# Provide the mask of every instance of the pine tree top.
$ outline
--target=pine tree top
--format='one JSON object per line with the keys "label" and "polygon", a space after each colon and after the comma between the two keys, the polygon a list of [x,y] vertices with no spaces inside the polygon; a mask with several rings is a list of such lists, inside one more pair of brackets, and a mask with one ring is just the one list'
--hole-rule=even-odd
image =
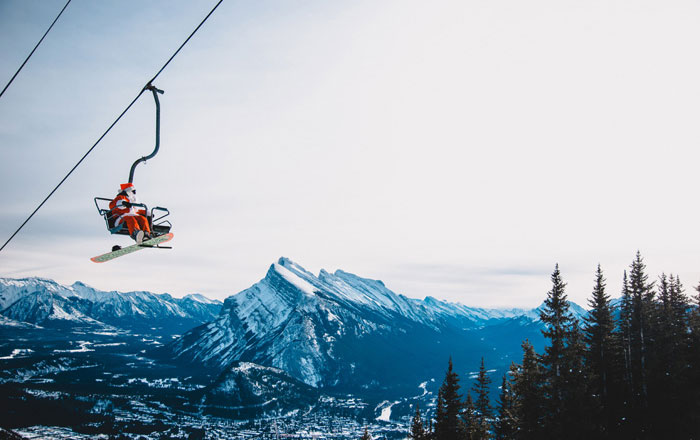
{"label": "pine tree top", "polygon": [[446,373],[444,381],[439,390],[443,393],[443,398],[450,403],[461,401],[462,396],[458,393],[460,388],[458,375],[454,371],[451,356],[448,363],[448,369]]}
{"label": "pine tree top", "polygon": [[565,291],[566,283],[563,282],[558,264],[556,264],[555,269],[551,276],[552,285],[552,289],[547,293],[547,297],[545,301],[545,305],[542,311],[540,311],[540,318],[546,323],[554,319],[561,319],[561,317],[569,311],[569,305]]}
{"label": "pine tree top", "polygon": [[551,276],[552,288],[547,294],[544,306],[540,312],[540,318],[546,328],[542,332],[544,336],[552,340],[552,344],[556,346],[561,344],[567,330],[574,318],[569,309],[569,305],[565,291],[566,283],[563,282],[558,264],[556,264],[555,269]]}
{"label": "pine tree top", "polygon": [[372,440],[372,438],[368,431],[367,427],[366,426],[363,434],[361,438],[361,440]]}
{"label": "pine tree top", "polygon": [[416,410],[414,416],[412,420],[409,434],[409,438],[416,440],[424,440],[426,436],[426,432],[421,415],[420,411],[419,404],[416,404]]}
{"label": "pine tree top", "polygon": [[462,401],[462,397],[459,393],[460,388],[458,375],[453,370],[452,360],[450,359],[444,381],[439,390],[437,400],[435,432],[438,437],[446,439],[458,438],[457,434],[460,432],[460,418],[464,405]]}
{"label": "pine tree top", "polygon": [[606,282],[600,264],[597,267],[592,295],[588,302],[590,311],[586,317],[584,329],[586,333],[587,340],[590,341],[596,338],[596,335],[609,334],[613,331],[614,326],[610,296],[605,292]]}
{"label": "pine tree top", "polygon": [[491,379],[488,375],[485,366],[484,358],[482,356],[477,382],[473,383],[472,390],[476,396],[475,408],[481,419],[492,418],[493,412],[489,398],[489,386],[491,383]]}
{"label": "pine tree top", "polygon": [[628,290],[629,288],[629,293],[634,300],[638,300],[645,296],[652,294],[653,295],[654,282],[650,283],[648,281],[648,276],[646,273],[646,266],[639,250],[637,253],[634,260],[630,266]]}

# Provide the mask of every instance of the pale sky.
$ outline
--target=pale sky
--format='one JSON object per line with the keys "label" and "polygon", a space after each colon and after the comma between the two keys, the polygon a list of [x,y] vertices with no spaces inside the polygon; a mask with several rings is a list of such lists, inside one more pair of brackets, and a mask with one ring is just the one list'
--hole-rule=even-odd
{"label": "pale sky", "polygon": [[[220,300],[257,282],[280,256],[287,256],[311,271],[340,269],[383,281],[392,291],[416,298],[432,296],[473,306],[537,306],[545,297],[554,265],[559,262],[570,299],[584,305],[590,294],[596,265],[603,265],[611,295],[618,296],[622,274],[639,248],[654,280],[662,272],[678,274],[690,294],[700,280],[697,167],[700,157],[700,4],[696,1],[471,1],[226,1],[156,82],[162,95],[161,152],[136,171],[135,184],[144,203],[169,207],[174,225],[173,251],[146,250],[100,265],[88,260],[129,239],[109,236],[93,205],[93,196],[114,197],[119,184],[127,180],[131,162],[153,150],[154,103],[146,94],[0,255],[0,277],[43,276],[68,284],[78,280],[104,290],[144,290],[181,296],[195,291]],[[3,243],[110,124],[206,14],[216,1],[74,1],[0,101],[0,239]],[[63,6],[64,0],[1,0],[0,5],[0,83],[6,83]]]}

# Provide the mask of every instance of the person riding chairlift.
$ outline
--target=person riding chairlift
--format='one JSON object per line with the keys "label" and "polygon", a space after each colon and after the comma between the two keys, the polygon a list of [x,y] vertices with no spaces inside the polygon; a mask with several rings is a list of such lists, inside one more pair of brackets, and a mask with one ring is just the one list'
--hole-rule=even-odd
{"label": "person riding chairlift", "polygon": [[131,237],[135,240],[137,244],[141,244],[143,241],[151,238],[151,231],[146,210],[136,208],[131,205],[138,204],[136,197],[136,189],[132,183],[120,184],[120,190],[116,197],[110,202],[109,207],[113,216],[116,217],[115,226],[125,223]]}

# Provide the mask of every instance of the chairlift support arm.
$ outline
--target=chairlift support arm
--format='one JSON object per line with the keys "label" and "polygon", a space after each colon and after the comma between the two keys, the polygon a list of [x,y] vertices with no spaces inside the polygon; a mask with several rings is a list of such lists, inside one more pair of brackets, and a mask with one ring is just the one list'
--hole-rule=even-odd
{"label": "chairlift support arm", "polygon": [[158,94],[162,94],[165,92],[157,88],[150,83],[144,88],[151,91],[153,95],[155,101],[156,107],[156,128],[155,149],[150,155],[142,157],[134,162],[131,167],[128,182],[133,184],[134,175],[136,167],[139,163],[144,162],[152,158],[158,153],[160,141],[160,105],[159,101]]}

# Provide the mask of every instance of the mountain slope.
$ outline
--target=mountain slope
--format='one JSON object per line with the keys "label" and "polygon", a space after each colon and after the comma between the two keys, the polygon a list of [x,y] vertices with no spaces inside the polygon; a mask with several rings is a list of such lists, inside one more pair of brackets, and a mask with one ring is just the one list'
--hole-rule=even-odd
{"label": "mountain slope", "polygon": [[36,324],[46,324],[50,322],[65,321],[78,324],[97,324],[97,321],[84,314],[82,310],[90,306],[88,302],[75,297],[66,298],[54,292],[36,291],[35,292],[22,296],[9,307],[2,312],[5,317],[18,321]]}
{"label": "mountain slope", "polygon": [[221,314],[211,322],[191,330],[165,348],[165,356],[223,371],[235,361],[246,361],[280,369],[311,386],[372,390],[412,388],[427,378],[442,375],[442,362],[448,358],[473,360],[474,353],[494,353],[489,365],[507,365],[518,356],[522,339],[528,337],[537,343],[540,326],[515,326],[523,332],[510,335],[514,342],[504,349],[483,336],[483,327],[489,326],[491,334],[504,336],[513,326],[511,321],[517,312],[470,308],[427,298],[423,301],[411,299],[391,291],[380,281],[367,279],[339,270],[332,274],[322,270],[318,278],[290,260],[283,258],[271,265],[265,277],[249,288],[225,300]]}
{"label": "mountain slope", "polygon": [[202,400],[207,412],[214,415],[222,414],[228,417],[249,417],[269,411],[286,411],[312,406],[317,402],[319,394],[316,389],[287,375],[284,371],[247,362],[235,362],[230,366],[208,387]]}

